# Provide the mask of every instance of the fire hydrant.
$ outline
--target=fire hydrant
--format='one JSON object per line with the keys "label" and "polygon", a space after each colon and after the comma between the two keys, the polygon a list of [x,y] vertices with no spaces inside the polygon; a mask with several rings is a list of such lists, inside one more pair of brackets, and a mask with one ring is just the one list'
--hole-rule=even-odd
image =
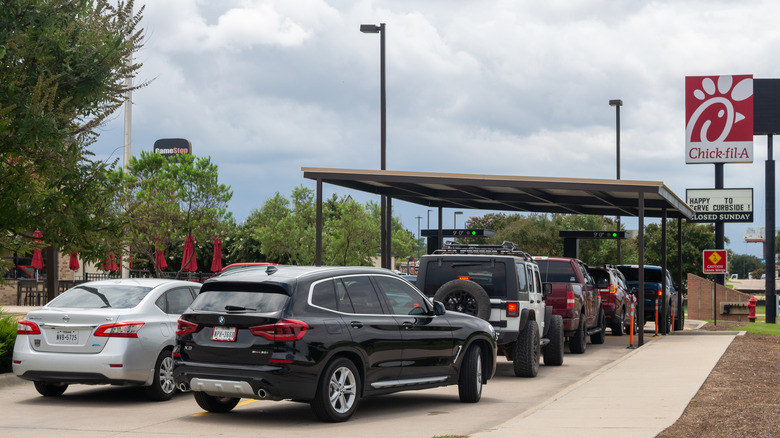
{"label": "fire hydrant", "polygon": [[749,311],[749,316],[748,314],[749,322],[755,322],[756,320],[756,301],[757,301],[755,297],[751,297],[748,301],[747,307]]}

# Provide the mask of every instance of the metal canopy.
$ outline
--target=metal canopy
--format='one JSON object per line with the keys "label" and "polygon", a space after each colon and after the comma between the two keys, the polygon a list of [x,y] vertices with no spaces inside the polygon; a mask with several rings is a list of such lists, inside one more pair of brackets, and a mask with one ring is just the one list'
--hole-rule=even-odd
{"label": "metal canopy", "polygon": [[664,209],[668,218],[692,218],[693,209],[661,182],[647,181],[536,177],[373,170],[314,168],[303,167],[305,178],[360,191],[389,196],[395,199],[431,207],[530,212],[622,216],[639,216],[639,193],[644,193],[644,217],[663,217]]}

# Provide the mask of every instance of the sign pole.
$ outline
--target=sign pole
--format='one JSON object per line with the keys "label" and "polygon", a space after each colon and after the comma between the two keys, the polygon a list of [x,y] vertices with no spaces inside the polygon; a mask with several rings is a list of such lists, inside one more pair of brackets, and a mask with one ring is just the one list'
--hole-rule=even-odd
{"label": "sign pole", "polygon": [[773,157],[773,137],[770,133],[768,136],[768,150],[767,159],[765,165],[765,195],[766,203],[765,222],[766,226],[764,252],[766,272],[765,292],[766,298],[766,315],[765,319],[766,323],[777,324],[776,292],[775,269],[776,266],[775,229],[775,163]]}

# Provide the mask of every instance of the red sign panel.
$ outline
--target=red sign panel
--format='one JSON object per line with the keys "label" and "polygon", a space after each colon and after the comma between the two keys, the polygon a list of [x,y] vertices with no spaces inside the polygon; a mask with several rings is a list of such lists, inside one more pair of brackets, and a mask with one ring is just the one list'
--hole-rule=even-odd
{"label": "red sign panel", "polygon": [[727,274],[727,250],[703,250],[703,274]]}
{"label": "red sign panel", "polygon": [[685,78],[686,148],[686,163],[712,163],[753,162],[753,82],[752,75],[733,75],[731,76],[698,76]]}

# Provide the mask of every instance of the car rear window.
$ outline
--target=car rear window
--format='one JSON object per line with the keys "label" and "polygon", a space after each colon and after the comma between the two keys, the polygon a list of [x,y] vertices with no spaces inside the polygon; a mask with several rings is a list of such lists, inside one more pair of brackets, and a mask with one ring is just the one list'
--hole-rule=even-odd
{"label": "car rear window", "polygon": [[[655,269],[649,269],[645,268],[644,271],[644,281],[647,282],[658,283],[662,283],[661,270]],[[624,267],[622,266],[617,269],[622,272],[627,282],[638,282],[638,267]]]}
{"label": "car rear window", "polygon": [[423,292],[428,296],[433,296],[440,287],[451,280],[464,279],[473,281],[480,285],[487,292],[488,296],[495,298],[502,298],[507,296],[507,285],[506,264],[501,261],[441,261],[435,259],[427,261],[425,283]]}
{"label": "car rear window", "polygon": [[202,290],[189,307],[194,311],[203,311],[224,312],[227,306],[237,310],[242,309],[260,313],[270,313],[283,310],[289,300],[286,290],[274,285],[252,284],[250,288],[244,284],[221,283],[217,288],[214,284],[208,284],[210,290]]}
{"label": "car rear window", "polygon": [[542,279],[542,282],[563,283],[577,283],[577,276],[574,270],[574,266],[568,261],[542,260],[537,260]]}
{"label": "car rear window", "polygon": [[48,305],[49,308],[117,308],[122,309],[135,307],[153,289],[149,287],[126,285],[106,284],[93,286],[87,285],[79,285],[63,293],[53,300]]}

